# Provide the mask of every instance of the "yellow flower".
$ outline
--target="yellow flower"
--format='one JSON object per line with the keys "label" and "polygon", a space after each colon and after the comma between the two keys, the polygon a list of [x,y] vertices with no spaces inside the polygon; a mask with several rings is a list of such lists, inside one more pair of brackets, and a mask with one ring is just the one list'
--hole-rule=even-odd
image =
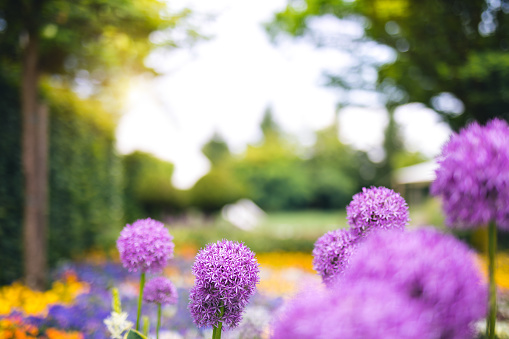
{"label": "yellow flower", "polygon": [[297,252],[272,252],[268,253],[263,253],[257,254],[257,259],[261,267],[267,266],[273,268],[288,268],[290,267],[300,269],[307,272],[315,274],[316,273],[313,269],[312,262],[313,258],[311,254],[307,253]]}
{"label": "yellow flower", "polygon": [[[509,253],[505,252],[500,252],[496,254],[495,267],[496,267],[495,274],[495,280],[497,285],[502,289],[509,290]],[[479,254],[477,257],[480,268],[483,273],[486,278],[487,276],[487,270],[486,255]]]}
{"label": "yellow flower", "polygon": [[43,292],[37,291],[33,291],[17,281],[11,285],[0,288],[0,315],[5,315],[10,314],[15,309],[20,311],[27,315],[46,315],[49,305],[56,304],[71,304],[77,295],[87,292],[89,288],[88,284],[79,281],[73,272],[69,272],[64,275],[63,280],[54,282],[51,289]]}
{"label": "yellow flower", "polygon": [[293,252],[276,252],[272,253],[265,253],[257,254],[257,259],[260,264],[260,273],[261,277],[258,289],[261,293],[271,297],[281,297],[288,298],[294,295],[300,287],[300,283],[311,282],[319,284],[320,280],[312,267],[312,255],[307,253]]}

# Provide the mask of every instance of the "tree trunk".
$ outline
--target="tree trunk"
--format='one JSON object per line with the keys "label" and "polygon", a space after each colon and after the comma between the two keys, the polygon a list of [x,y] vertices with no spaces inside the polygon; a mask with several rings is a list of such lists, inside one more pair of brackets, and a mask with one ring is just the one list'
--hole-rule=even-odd
{"label": "tree trunk", "polygon": [[24,207],[23,236],[24,266],[25,282],[31,289],[44,289],[46,282],[46,231],[47,209],[47,138],[48,113],[46,107],[39,104],[38,93],[39,72],[38,67],[38,40],[36,32],[29,32],[27,41],[23,51],[23,63],[21,97],[22,123],[22,162],[24,177]]}

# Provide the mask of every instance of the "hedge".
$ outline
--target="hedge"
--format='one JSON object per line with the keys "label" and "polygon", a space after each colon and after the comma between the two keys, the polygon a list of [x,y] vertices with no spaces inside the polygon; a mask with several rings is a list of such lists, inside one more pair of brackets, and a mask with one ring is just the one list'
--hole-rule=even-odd
{"label": "hedge", "polygon": [[[48,256],[50,267],[62,259],[67,259],[89,248],[109,245],[117,235],[123,223],[122,178],[123,173],[121,159],[116,153],[114,143],[114,118],[102,110],[100,104],[78,99],[71,91],[51,89],[45,91],[45,101],[49,103],[50,111],[49,134],[49,179]],[[16,83],[7,81],[4,74],[0,79],[0,101],[1,105],[0,124],[0,225],[0,253],[2,253],[2,266],[0,270],[0,284],[7,284],[21,277],[23,268],[22,247],[23,179],[21,165],[21,121],[19,95],[19,88]]]}
{"label": "hedge", "polygon": [[112,242],[117,236],[123,222],[122,179],[123,173],[121,159],[115,151],[114,122],[110,114],[104,111],[99,103],[80,100],[73,94],[67,91],[51,91],[49,98],[51,115],[50,130],[49,181],[50,188],[49,235],[49,261],[52,266],[58,259],[71,257],[93,247],[102,247]]}
{"label": "hedge", "polygon": [[19,92],[16,85],[5,78],[3,71],[0,77],[0,199],[0,251],[1,255],[0,284],[5,284],[20,277],[22,273],[22,236],[21,229],[22,225],[23,179],[21,165],[21,121],[19,99]]}

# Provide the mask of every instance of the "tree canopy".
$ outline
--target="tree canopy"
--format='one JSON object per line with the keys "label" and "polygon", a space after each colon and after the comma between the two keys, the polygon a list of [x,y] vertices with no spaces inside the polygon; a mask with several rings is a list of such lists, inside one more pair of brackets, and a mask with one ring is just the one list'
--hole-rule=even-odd
{"label": "tree canopy", "polygon": [[[289,1],[286,9],[276,14],[268,30],[274,34],[284,31],[298,37],[312,32],[311,19],[332,16],[344,21],[354,21],[362,25],[365,34],[359,39],[366,43],[371,41],[391,48],[395,54],[393,61],[377,67],[376,89],[384,94],[388,106],[395,106],[411,102],[421,102],[437,111],[453,129],[457,129],[474,119],[483,122],[497,116],[509,119],[509,17],[509,1],[453,0],[449,1],[387,0],[305,0],[301,1]],[[342,72],[331,77],[331,84],[344,85],[344,79],[349,75]],[[329,37],[329,44],[337,43],[337,37]]]}
{"label": "tree canopy", "polygon": [[[24,176],[24,202],[23,223],[25,271],[25,282],[31,287],[42,289],[45,282],[48,194],[48,125],[49,117],[48,98],[44,99],[41,87],[43,81],[49,83],[50,87],[71,88],[82,96],[99,98],[110,113],[120,107],[114,93],[126,83],[126,76],[147,71],[144,60],[156,43],[167,46],[177,46],[177,40],[172,32],[177,26],[181,26],[190,11],[172,14],[168,11],[165,3],[155,0],[26,0],[20,1],[0,0],[0,70],[20,92],[22,172]],[[194,38],[199,35],[190,27],[183,36]]]}
{"label": "tree canopy", "polygon": [[[0,33],[0,44],[2,51],[1,63],[19,66],[28,38],[27,34],[32,32],[39,41],[39,58],[38,67],[41,74],[60,74],[70,80],[85,77],[95,85],[107,85],[116,79],[112,76],[129,75],[147,70],[144,60],[154,47],[160,46],[177,47],[179,43],[170,31],[179,25],[183,26],[190,12],[186,10],[179,13],[170,13],[165,3],[157,0],[89,0],[85,1],[45,0],[20,1],[0,0],[0,19],[3,23],[3,28]],[[190,26],[186,26],[189,39],[199,36],[197,32]],[[149,39],[154,32],[160,32],[155,39]]]}

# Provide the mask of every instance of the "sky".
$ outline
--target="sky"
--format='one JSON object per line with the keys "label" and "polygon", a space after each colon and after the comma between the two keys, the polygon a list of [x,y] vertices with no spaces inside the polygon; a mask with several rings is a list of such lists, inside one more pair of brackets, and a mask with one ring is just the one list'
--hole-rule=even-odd
{"label": "sky", "polygon": [[[294,135],[304,144],[313,144],[313,131],[329,126],[334,120],[340,95],[339,91],[324,86],[323,71],[346,68],[352,61],[350,56],[340,50],[329,48],[317,48],[306,42],[287,39],[276,45],[271,43],[262,25],[271,19],[273,13],[283,8],[287,0],[261,0],[257,1],[235,0],[175,0],[171,2],[175,9],[188,7],[198,13],[213,14],[215,19],[201,22],[200,27],[212,39],[200,42],[191,48],[175,50],[169,53],[154,53],[146,62],[162,74],[156,77],[144,75],[132,80],[124,111],[117,128],[117,148],[123,154],[138,150],[146,151],[175,164],[175,171],[172,180],[177,187],[184,189],[191,187],[209,168],[208,160],[201,154],[201,147],[217,132],[225,139],[233,152],[241,153],[248,144],[256,143],[261,137],[259,126],[266,108],[270,106],[276,121],[285,131]],[[340,139],[358,149],[366,150],[374,160],[382,160],[381,145],[387,115],[375,96],[363,93],[357,101],[369,102],[368,108],[355,105],[342,108],[339,112]],[[440,122],[437,114],[419,104],[411,104],[396,110],[396,121],[401,124],[406,144],[410,150],[420,151],[429,156],[435,156],[450,132],[446,124]],[[359,27],[339,24],[330,18],[319,23],[321,31],[340,32],[355,36],[362,33]],[[390,58],[380,49],[381,58]]]}

